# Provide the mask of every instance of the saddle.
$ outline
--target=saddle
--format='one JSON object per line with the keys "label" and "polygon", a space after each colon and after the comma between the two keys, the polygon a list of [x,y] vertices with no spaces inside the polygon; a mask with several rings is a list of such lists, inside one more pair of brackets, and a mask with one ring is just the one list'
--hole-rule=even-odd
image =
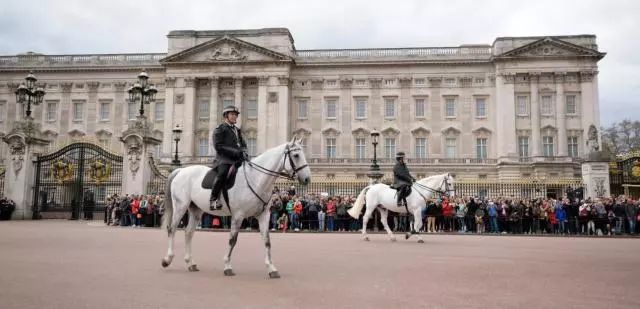
{"label": "saddle", "polygon": [[[215,180],[217,176],[217,166],[215,166],[208,171],[202,181],[201,185],[203,189],[213,189],[213,185]],[[228,178],[226,183],[224,187],[225,191],[230,189],[234,186],[235,182],[235,177],[230,177],[230,179]],[[235,166],[231,168],[236,168]],[[237,173],[237,168],[236,171]]]}
{"label": "saddle", "polygon": [[395,187],[393,183],[391,186],[390,184],[390,188],[396,190],[396,196],[398,196],[398,194],[401,198],[405,198],[407,197],[412,193],[412,189],[410,185],[407,185],[399,187]]}

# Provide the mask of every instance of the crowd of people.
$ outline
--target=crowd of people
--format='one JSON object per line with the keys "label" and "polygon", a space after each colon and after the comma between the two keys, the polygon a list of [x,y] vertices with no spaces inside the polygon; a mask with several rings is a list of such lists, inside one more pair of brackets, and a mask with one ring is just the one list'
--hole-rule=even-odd
{"label": "crowd of people", "polygon": [[104,210],[104,221],[106,225],[120,226],[143,227],[155,227],[160,226],[163,213],[163,194],[155,195],[131,195],[127,194],[122,196],[115,194],[108,197],[106,202],[106,206]]}

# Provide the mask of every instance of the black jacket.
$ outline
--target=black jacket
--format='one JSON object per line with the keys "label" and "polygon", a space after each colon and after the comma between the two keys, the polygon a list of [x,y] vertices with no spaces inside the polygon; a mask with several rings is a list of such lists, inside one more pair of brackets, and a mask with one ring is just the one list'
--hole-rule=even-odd
{"label": "black jacket", "polygon": [[242,135],[240,128],[236,127],[237,135],[234,132],[233,127],[225,122],[219,125],[215,130],[213,136],[213,141],[214,147],[217,153],[216,160],[218,164],[234,164],[242,161],[243,157],[243,153],[247,152],[247,147]]}
{"label": "black jacket", "polygon": [[395,165],[393,170],[394,174],[394,188],[398,188],[405,185],[412,185],[414,180],[415,180],[411,175],[408,169],[404,163],[398,162]]}

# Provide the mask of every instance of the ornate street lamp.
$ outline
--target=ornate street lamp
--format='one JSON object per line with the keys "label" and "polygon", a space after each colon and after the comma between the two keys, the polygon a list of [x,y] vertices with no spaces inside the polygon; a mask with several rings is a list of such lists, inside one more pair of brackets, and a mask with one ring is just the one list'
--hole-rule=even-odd
{"label": "ornate street lamp", "polygon": [[20,104],[27,104],[26,113],[26,118],[29,118],[31,114],[31,105],[38,105],[42,103],[45,93],[44,89],[40,87],[36,87],[36,77],[31,70],[25,79],[26,83],[20,84],[15,93],[16,95],[16,102]]}
{"label": "ornate street lamp", "polygon": [[373,156],[372,164],[371,164],[368,176],[370,177],[373,183],[377,183],[379,180],[384,175],[380,172],[380,168],[377,162],[377,149],[378,141],[380,134],[375,128],[374,129],[370,134],[371,138],[371,143],[372,141],[374,151]]}
{"label": "ornate street lamp", "polygon": [[172,164],[176,166],[180,166],[181,162],[178,158],[178,145],[181,138],[182,130],[179,125],[175,125],[177,126],[172,130],[173,136],[173,138],[175,142],[175,155]]}
{"label": "ornate street lamp", "polygon": [[155,96],[157,92],[157,88],[153,85],[148,83],[149,76],[144,69],[138,76],[138,80],[133,86],[129,87],[128,91],[129,97],[130,102],[135,102],[140,100],[140,107],[139,112],[140,116],[144,116],[144,104],[149,104],[155,101]]}

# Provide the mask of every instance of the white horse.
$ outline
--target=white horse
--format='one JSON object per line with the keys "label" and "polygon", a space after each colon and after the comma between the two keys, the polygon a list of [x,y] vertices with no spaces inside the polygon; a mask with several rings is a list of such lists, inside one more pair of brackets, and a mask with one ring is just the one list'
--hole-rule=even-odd
{"label": "white horse", "polygon": [[294,137],[291,142],[272,148],[255,158],[250,162],[246,162],[238,169],[235,185],[228,192],[230,206],[222,197],[223,209],[210,212],[209,205],[210,189],[203,189],[201,185],[204,177],[211,168],[200,165],[190,166],[174,170],[168,178],[166,193],[164,223],[167,229],[169,241],[167,254],[162,260],[162,267],[170,266],[174,256],[173,246],[175,233],[178,225],[185,212],[189,212],[189,222],[185,229],[185,254],[184,259],[189,271],[199,271],[192,257],[191,250],[192,239],[196,226],[204,212],[219,216],[231,216],[230,235],[228,252],[224,257],[224,275],[229,276],[235,275],[231,265],[231,256],[233,249],[237,242],[238,232],[243,219],[252,216],[258,218],[260,231],[266,248],[266,255],[265,262],[268,269],[270,278],[279,278],[279,273],[271,261],[269,230],[270,211],[268,203],[271,197],[276,178],[283,177],[293,179],[297,178],[301,184],[308,184],[311,179],[311,173],[299,141]]}
{"label": "white horse", "polygon": [[[406,240],[410,237],[412,233],[418,233],[422,226],[422,220],[421,213],[423,208],[426,207],[426,201],[432,197],[434,193],[446,194],[452,196],[454,191],[453,183],[454,181],[450,174],[441,174],[432,176],[418,180],[412,186],[412,192],[407,198],[407,207],[397,207],[396,191],[388,185],[379,183],[365,187],[360,193],[353,206],[348,212],[353,218],[357,219],[362,211],[363,206],[366,206],[363,222],[362,233],[364,240],[369,240],[366,230],[367,223],[375,209],[379,210],[381,221],[390,238],[391,242],[397,240],[388,225],[387,221],[388,211],[400,213],[407,213],[407,209],[413,216],[413,222],[411,225],[411,231],[405,235]],[[423,244],[422,238],[418,235],[418,242]]]}

